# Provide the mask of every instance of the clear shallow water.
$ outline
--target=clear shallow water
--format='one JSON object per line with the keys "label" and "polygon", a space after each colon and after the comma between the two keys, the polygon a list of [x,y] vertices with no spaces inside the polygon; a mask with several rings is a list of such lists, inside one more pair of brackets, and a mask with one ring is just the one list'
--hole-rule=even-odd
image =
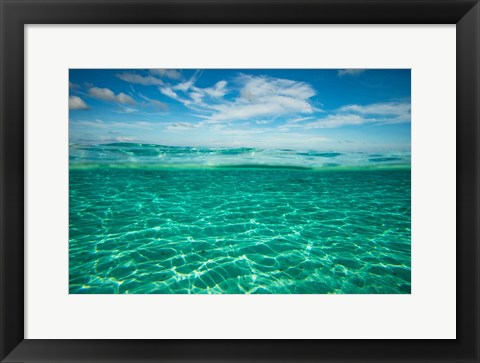
{"label": "clear shallow water", "polygon": [[115,145],[71,146],[70,183],[70,293],[410,293],[410,180],[409,155],[355,153],[357,154],[303,152],[248,149],[206,149],[172,148],[150,145],[113,144]]}

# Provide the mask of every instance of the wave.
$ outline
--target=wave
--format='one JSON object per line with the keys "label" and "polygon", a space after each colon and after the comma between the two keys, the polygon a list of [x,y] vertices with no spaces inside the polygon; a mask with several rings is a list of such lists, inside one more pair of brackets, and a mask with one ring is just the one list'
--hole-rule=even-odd
{"label": "wave", "polygon": [[128,168],[137,167],[164,168],[232,168],[243,169],[247,168],[268,169],[306,169],[310,170],[323,169],[336,169],[356,167],[410,166],[410,153],[391,152],[374,154],[363,152],[341,152],[333,150],[319,151],[313,150],[271,149],[252,148],[248,147],[225,148],[174,146],[134,143],[112,143],[110,144],[70,144],[69,151],[71,167],[83,168],[86,164]]}
{"label": "wave", "polygon": [[174,164],[170,165],[164,164],[119,163],[70,163],[70,171],[85,170],[141,170],[145,171],[180,170],[250,170],[262,171],[281,170],[301,171],[324,172],[349,172],[372,171],[395,171],[410,170],[410,165],[406,164],[378,165],[354,166],[347,166],[339,165],[323,167],[307,167],[291,165],[268,165],[264,164],[224,165],[206,165],[184,164]]}
{"label": "wave", "polygon": [[382,162],[397,161],[401,161],[402,159],[403,158],[395,157],[376,157],[378,158],[373,158],[367,159],[371,162]]}

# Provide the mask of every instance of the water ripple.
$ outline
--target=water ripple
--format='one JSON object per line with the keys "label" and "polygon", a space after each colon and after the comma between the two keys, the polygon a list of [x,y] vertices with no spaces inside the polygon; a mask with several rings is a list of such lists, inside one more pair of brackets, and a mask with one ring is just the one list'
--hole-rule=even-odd
{"label": "water ripple", "polygon": [[70,170],[70,294],[101,293],[159,294],[216,293],[333,294],[411,293],[410,254],[410,170],[372,170],[319,173],[309,170],[267,169],[192,169],[168,170],[87,168]]}

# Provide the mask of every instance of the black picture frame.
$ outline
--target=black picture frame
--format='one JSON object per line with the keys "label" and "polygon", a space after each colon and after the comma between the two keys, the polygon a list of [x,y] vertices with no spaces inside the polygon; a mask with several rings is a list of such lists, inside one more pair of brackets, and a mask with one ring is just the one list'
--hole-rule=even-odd
{"label": "black picture frame", "polygon": [[[276,0],[139,0],[0,0],[1,23],[0,174],[1,281],[0,304],[0,359],[4,362],[153,362],[230,362],[463,362],[479,362],[479,191],[479,141],[480,111],[479,105],[480,69],[480,6],[477,0]],[[456,24],[457,96],[456,140],[457,150],[457,256],[457,325],[457,339],[451,340],[184,340],[29,340],[24,338],[24,117],[24,25],[29,24],[156,24],[161,23],[226,24]]]}

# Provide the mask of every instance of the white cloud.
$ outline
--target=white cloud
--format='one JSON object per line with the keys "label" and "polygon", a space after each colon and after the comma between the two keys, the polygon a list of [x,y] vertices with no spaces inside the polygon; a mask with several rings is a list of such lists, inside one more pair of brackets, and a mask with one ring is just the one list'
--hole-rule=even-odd
{"label": "white cloud", "polygon": [[349,105],[341,107],[338,111],[345,112],[349,112],[356,113],[364,115],[380,115],[385,117],[388,116],[397,116],[402,117],[406,119],[410,119],[410,112],[411,108],[410,103],[390,102],[386,103],[379,103],[367,105]]}
{"label": "white cloud", "polygon": [[75,127],[95,128],[100,129],[108,129],[110,130],[118,128],[139,129],[143,129],[148,130],[153,129],[154,124],[149,122],[142,121],[120,122],[106,122],[98,119],[96,120],[84,120],[70,121],[70,126]]}
{"label": "white cloud", "polygon": [[308,100],[315,95],[314,89],[307,83],[290,80],[260,76],[240,75],[235,80],[236,87],[238,94],[234,99],[228,100],[223,97],[231,91],[226,80],[221,80],[211,87],[203,88],[196,87],[195,83],[201,73],[197,72],[189,80],[172,87],[159,87],[160,92],[165,95],[180,102],[185,106],[204,115],[198,115],[210,122],[215,122],[245,120],[253,118],[279,117],[289,115],[310,114],[318,110]]}
{"label": "white cloud", "polygon": [[178,95],[170,88],[168,87],[163,87],[159,88],[160,92],[165,95],[169,97],[174,99],[178,99]]}
{"label": "white cloud", "polygon": [[311,86],[306,83],[302,82],[285,79],[275,78],[271,78],[264,76],[241,75],[237,79],[243,86],[240,92],[243,99],[244,99],[250,102],[261,102],[265,97],[276,96],[293,97],[292,98],[305,100],[315,95],[315,92]]}
{"label": "white cloud", "polygon": [[161,79],[154,77],[150,75],[146,76],[144,76],[134,73],[130,73],[124,72],[126,73],[121,73],[116,75],[118,78],[124,81],[131,83],[139,84],[147,86],[150,85],[163,85],[163,81]]}
{"label": "white cloud", "polygon": [[347,105],[339,108],[335,113],[308,123],[302,125],[307,129],[318,128],[331,128],[349,125],[357,125],[369,123],[380,124],[384,124],[405,123],[410,122],[411,118],[410,112],[411,108],[410,103],[404,102],[389,102],[385,103],[379,103],[367,105]]}
{"label": "white cloud", "polygon": [[202,72],[201,70],[197,70],[191,77],[189,80],[184,82],[180,83],[173,87],[173,89],[181,91],[186,92],[193,86],[201,74]]}
{"label": "white cloud", "polygon": [[220,105],[216,108],[218,112],[207,118],[208,120],[213,121],[224,121],[245,120],[256,117],[274,116],[283,114],[285,110],[281,104],[273,103],[245,104],[233,103],[235,104]]}
{"label": "white cloud", "polygon": [[140,97],[146,101],[145,104],[147,106],[151,106],[158,110],[163,111],[168,111],[168,106],[166,103],[153,99],[151,99],[141,94],[139,94]]}
{"label": "white cloud", "polygon": [[305,125],[307,125],[303,122],[306,121],[311,120],[315,118],[314,116],[309,116],[305,117],[297,117],[292,119],[288,119],[285,124],[280,125],[278,128],[283,131],[288,131],[291,129],[295,129],[306,128]]}
{"label": "white cloud", "polygon": [[[348,125],[377,124],[386,124],[406,122],[410,122],[410,102],[389,102],[366,105],[347,105],[330,112],[319,118],[315,113],[324,111],[313,106],[310,100],[316,93],[312,86],[305,82],[263,76],[241,75],[236,78],[233,83],[237,96],[233,98],[223,98],[231,89],[227,89],[227,80],[221,80],[211,87],[201,88],[195,86],[195,82],[198,77],[198,71],[190,80],[174,87],[163,87],[159,90],[165,95],[182,103],[186,106],[198,112],[197,116],[203,118],[205,124],[211,124],[237,121],[256,120],[256,125],[265,125],[279,118],[286,118],[285,123],[276,129],[280,131],[287,131],[292,128],[310,130],[308,129],[334,128]],[[366,70],[360,69],[339,70],[339,74],[356,75]]]}
{"label": "white cloud", "polygon": [[341,115],[343,114],[338,114],[334,115],[330,115],[320,119],[308,123],[303,126],[307,129],[322,128],[334,128],[347,125],[359,125],[368,121],[365,118],[359,115],[349,114]]}
{"label": "white cloud", "polygon": [[81,87],[77,84],[73,83],[69,81],[69,89],[75,90],[73,89],[78,89]]}
{"label": "white cloud", "polygon": [[224,80],[220,80],[222,81],[217,82],[213,87],[201,89],[196,88],[194,89],[198,92],[203,92],[208,95],[214,98],[219,98],[224,97],[227,92],[228,92],[226,88],[227,84],[228,83]]}
{"label": "white cloud", "polygon": [[313,116],[308,116],[306,117],[297,117],[293,119],[288,120],[287,123],[288,124],[296,124],[314,118]]}
{"label": "white cloud", "polygon": [[131,113],[138,112],[138,109],[130,107],[121,106],[121,107],[118,112],[121,113]]}
{"label": "white cloud", "polygon": [[[271,148],[291,148],[295,149],[324,148],[330,140],[320,135],[316,135],[311,132],[300,133],[282,132],[281,130],[269,129],[244,129],[216,128],[225,124],[214,124],[210,131],[214,135],[209,144],[221,146],[234,146],[257,147],[270,149]],[[273,161],[278,163],[278,159]]]}
{"label": "white cloud", "polygon": [[168,106],[167,104],[157,100],[151,99],[150,98],[150,103],[156,108],[162,111],[168,111]]}
{"label": "white cloud", "polygon": [[88,105],[79,97],[77,96],[70,96],[69,99],[69,109],[72,110],[84,110],[89,109]]}
{"label": "white cloud", "polygon": [[180,83],[173,87],[173,89],[185,92],[189,90],[193,85],[194,84],[192,80],[188,80],[190,81],[187,81]]}
{"label": "white cloud", "polygon": [[260,134],[264,133],[264,131],[260,129],[215,129],[214,127],[213,131],[217,133],[221,133],[223,135],[244,136],[251,135]]}
{"label": "white cloud", "polygon": [[307,83],[283,79],[260,76],[241,75],[236,79],[240,86],[240,95],[233,101],[225,102],[219,105],[210,107],[216,111],[206,118],[211,121],[240,120],[249,119],[255,117],[274,117],[299,114],[312,113],[317,110],[310,104],[309,99],[315,95],[314,89]]}
{"label": "white cloud", "polygon": [[342,69],[338,71],[338,75],[339,77],[348,76],[357,76],[365,72],[367,70],[363,69]]}
{"label": "white cloud", "polygon": [[223,102],[223,96],[228,93],[227,82],[224,80],[217,82],[213,87],[201,88],[195,86],[195,82],[201,74],[201,71],[197,71],[189,80],[178,84],[172,87],[168,86],[160,87],[159,89],[161,93],[181,103],[187,107],[198,112],[205,112],[206,110],[214,108],[214,105]]}
{"label": "white cloud", "polygon": [[89,90],[88,94],[92,97],[102,100],[107,101],[117,102],[122,104],[126,104],[135,105],[133,98],[123,93],[116,94],[115,96],[114,92],[107,88],[92,87]]}
{"label": "white cloud", "polygon": [[106,128],[106,126],[104,122],[100,120],[80,120],[76,121],[70,121],[70,126],[79,127],[85,127],[102,128]]}
{"label": "white cloud", "polygon": [[[195,91],[191,93],[189,95],[195,104],[202,104],[203,101],[202,101],[205,95],[204,93],[197,91]],[[185,102],[183,103],[188,105],[192,101],[182,101]]]}
{"label": "white cloud", "polygon": [[180,71],[179,70],[171,69],[152,69],[151,68],[150,73],[161,77],[164,77],[175,80],[178,80],[182,78],[182,75]]}
{"label": "white cloud", "polygon": [[198,127],[198,125],[190,123],[184,122],[176,122],[178,123],[174,123],[168,124],[165,128],[165,130],[170,131],[185,131],[193,129]]}

